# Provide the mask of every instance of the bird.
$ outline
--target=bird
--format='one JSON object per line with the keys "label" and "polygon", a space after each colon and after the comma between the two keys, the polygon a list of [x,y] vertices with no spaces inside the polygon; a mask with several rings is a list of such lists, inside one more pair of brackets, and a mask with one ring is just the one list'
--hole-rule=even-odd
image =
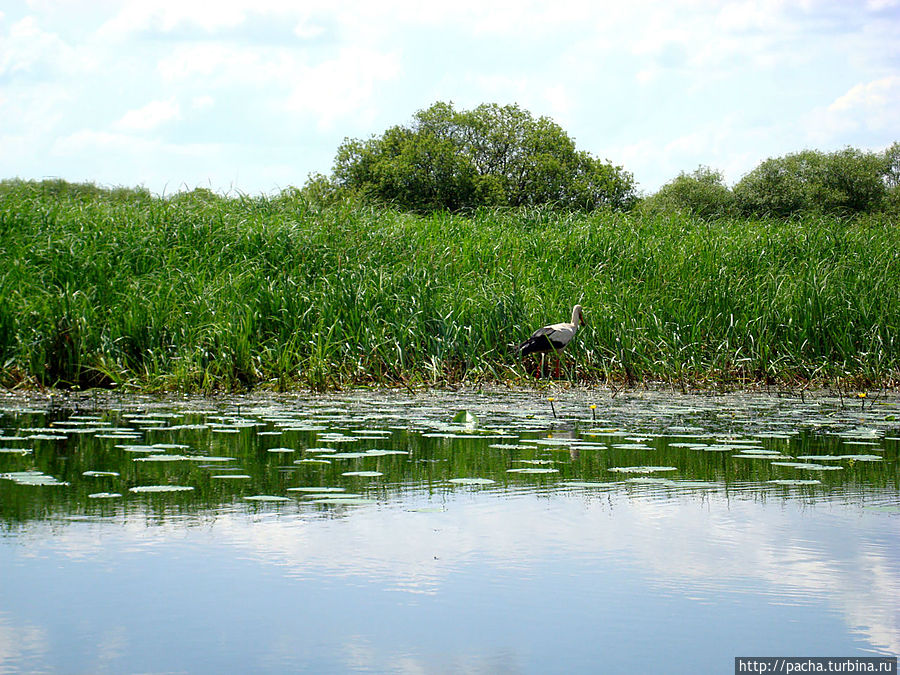
{"label": "bird", "polygon": [[533,353],[541,353],[541,372],[543,375],[544,355],[549,352],[557,354],[557,377],[559,373],[559,353],[564,350],[573,338],[580,325],[587,325],[584,319],[582,305],[576,304],[572,311],[571,322],[565,322],[544,326],[536,331],[526,340],[517,346],[517,350],[521,353],[523,357]]}

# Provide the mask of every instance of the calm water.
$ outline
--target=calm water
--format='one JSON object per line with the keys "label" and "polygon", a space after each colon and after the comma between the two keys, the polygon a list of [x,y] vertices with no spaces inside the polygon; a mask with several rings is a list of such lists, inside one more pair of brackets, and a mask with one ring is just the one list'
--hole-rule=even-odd
{"label": "calm water", "polygon": [[557,392],[553,404],[537,392],[442,392],[417,395],[390,393],[208,400],[82,399],[76,404],[0,397],[0,672],[527,672],[732,672],[734,656],[896,655],[900,650],[900,402],[893,396],[849,400],[766,396],[678,396],[666,393]]}

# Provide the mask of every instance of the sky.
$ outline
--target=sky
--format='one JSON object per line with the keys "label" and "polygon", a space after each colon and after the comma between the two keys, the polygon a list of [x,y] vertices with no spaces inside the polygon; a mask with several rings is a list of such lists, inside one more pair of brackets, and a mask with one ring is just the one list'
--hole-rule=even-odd
{"label": "sky", "polygon": [[304,184],[311,173],[330,174],[336,150],[344,138],[368,138],[398,124],[410,124],[414,113],[440,100],[468,110],[482,103],[517,104],[535,115],[552,117],[575,141],[577,148],[630,170],[644,194],[701,165],[720,170],[730,186],[765,159],[807,149],[834,151],[848,146],[879,151],[900,140],[900,0],[668,0],[659,3],[640,0],[460,0],[425,3],[409,0],[166,0],[5,0],[0,6],[0,178],[60,178],[109,186],[143,186],[160,195],[202,186],[222,193],[269,194]]}

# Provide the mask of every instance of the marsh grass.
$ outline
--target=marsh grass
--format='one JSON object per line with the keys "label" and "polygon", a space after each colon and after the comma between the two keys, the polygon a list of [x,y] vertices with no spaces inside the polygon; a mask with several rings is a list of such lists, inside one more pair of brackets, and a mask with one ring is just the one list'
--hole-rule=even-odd
{"label": "marsh grass", "polygon": [[855,380],[868,383],[895,381],[900,363],[900,233],[886,215],[848,221],[824,216],[785,220],[703,219],[678,215],[574,214],[537,210],[480,210],[467,215],[418,216],[346,204],[319,209],[290,192],[276,197],[225,197],[201,190],[165,198],[134,191],[6,180],[0,186],[0,374],[7,387],[21,382],[80,387],[134,384],[149,389],[204,391],[254,386],[331,388],[352,384],[434,384],[531,379],[512,347],[540,325],[567,319],[574,303],[582,303],[589,323],[563,359],[567,377],[579,381],[656,379],[675,383]]}

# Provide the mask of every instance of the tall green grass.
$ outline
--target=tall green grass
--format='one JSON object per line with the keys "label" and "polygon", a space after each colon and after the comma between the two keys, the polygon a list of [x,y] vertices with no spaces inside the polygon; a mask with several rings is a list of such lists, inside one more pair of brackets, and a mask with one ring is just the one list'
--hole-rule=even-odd
{"label": "tall green grass", "polygon": [[432,383],[521,380],[529,376],[511,346],[543,324],[568,319],[573,303],[582,303],[589,324],[569,350],[567,375],[577,380],[794,381],[854,378],[869,383],[896,380],[900,365],[900,229],[885,216],[848,221],[826,216],[790,220],[700,219],[678,215],[568,214],[550,211],[479,211],[466,216],[441,214],[425,217],[350,205],[317,208],[296,195],[226,198],[202,190],[162,199],[142,192],[6,180],[0,188],[0,376],[7,386],[20,382],[80,387],[130,383],[151,389],[208,390],[256,385],[323,388],[362,383]]}

